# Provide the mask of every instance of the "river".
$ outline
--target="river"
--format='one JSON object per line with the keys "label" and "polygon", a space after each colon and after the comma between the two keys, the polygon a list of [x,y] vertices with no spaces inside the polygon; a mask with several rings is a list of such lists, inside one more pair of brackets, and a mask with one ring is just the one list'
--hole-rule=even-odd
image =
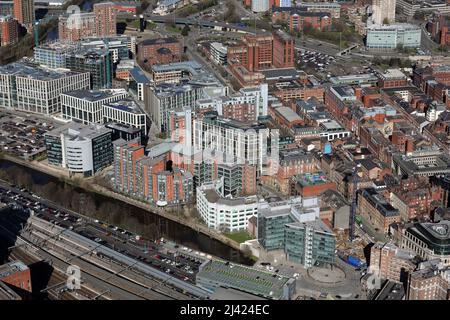
{"label": "river", "polygon": [[220,242],[181,224],[115,199],[79,188],[45,173],[18,164],[4,159],[0,159],[0,178],[25,188],[37,194],[66,208],[126,229],[141,235],[149,239],[157,239],[164,237],[184,246],[220,257],[227,260],[252,266],[253,262],[242,253]]}

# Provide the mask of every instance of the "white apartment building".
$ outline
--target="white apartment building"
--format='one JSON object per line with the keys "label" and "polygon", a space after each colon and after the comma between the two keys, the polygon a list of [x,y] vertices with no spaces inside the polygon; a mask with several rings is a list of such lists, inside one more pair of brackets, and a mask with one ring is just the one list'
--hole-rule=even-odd
{"label": "white apartment building", "polygon": [[120,100],[129,96],[125,89],[106,89],[104,90],[80,90],[68,92],[61,94],[62,118],[69,120],[76,120],[84,124],[97,123],[103,123],[103,105],[112,102]]}
{"label": "white apartment building", "polygon": [[195,109],[211,109],[217,111],[220,116],[222,117],[224,108],[228,106],[247,104],[255,105],[255,118],[251,120],[256,122],[259,116],[266,116],[268,112],[268,85],[264,83],[260,85],[255,87],[242,88],[237,94],[229,96],[224,96],[216,98],[210,99],[201,99],[196,101]]}
{"label": "white apartment building", "polygon": [[48,69],[30,63],[20,62],[0,67],[0,107],[13,108],[29,112],[50,115],[61,111],[61,107],[60,94],[66,92],[75,90],[86,89],[90,88],[90,77],[89,73],[80,73],[72,72],[66,69]]}
{"label": "white apartment building", "polygon": [[214,182],[206,183],[199,187],[197,187],[197,209],[200,215],[209,228],[229,232],[235,232],[247,229],[249,219],[254,216],[257,216],[259,199],[256,195],[244,197],[231,198],[231,197],[223,197],[223,178]]}
{"label": "white apartment building", "polygon": [[[263,174],[267,174],[268,165],[272,159],[271,155],[278,154],[278,137],[275,132],[271,132],[266,126],[258,124],[249,124],[228,119],[218,117],[216,112],[212,112],[199,119],[194,119],[193,124],[193,143],[194,151],[203,151],[204,157],[214,152],[214,157],[223,157],[223,162],[228,163],[234,163],[235,161],[257,166],[257,171]],[[270,156],[267,149],[269,143],[272,151]]]}
{"label": "white apartment building", "polygon": [[210,45],[210,52],[211,60],[215,62],[216,64],[221,65],[225,65],[227,62],[227,47],[222,44],[223,43],[216,42],[212,42]]}

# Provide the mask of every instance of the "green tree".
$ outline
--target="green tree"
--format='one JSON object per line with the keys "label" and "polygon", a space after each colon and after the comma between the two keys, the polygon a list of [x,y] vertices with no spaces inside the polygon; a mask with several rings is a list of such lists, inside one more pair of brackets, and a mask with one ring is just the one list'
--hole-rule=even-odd
{"label": "green tree", "polygon": [[186,37],[186,35],[187,37],[190,30],[189,26],[186,24],[183,28],[181,32],[181,35]]}
{"label": "green tree", "polygon": [[386,17],[383,19],[383,24],[385,25],[389,25],[390,23],[389,19]]}

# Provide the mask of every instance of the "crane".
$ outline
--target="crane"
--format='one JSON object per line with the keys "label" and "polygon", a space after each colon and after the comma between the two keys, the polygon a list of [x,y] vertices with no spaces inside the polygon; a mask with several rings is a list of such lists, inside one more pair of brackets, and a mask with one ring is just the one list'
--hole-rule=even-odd
{"label": "crane", "polygon": [[349,231],[349,239],[352,243],[355,237],[355,221],[356,217],[357,197],[357,187],[359,178],[358,173],[358,168],[362,165],[358,164],[354,167],[354,171],[352,177],[352,200],[350,212]]}

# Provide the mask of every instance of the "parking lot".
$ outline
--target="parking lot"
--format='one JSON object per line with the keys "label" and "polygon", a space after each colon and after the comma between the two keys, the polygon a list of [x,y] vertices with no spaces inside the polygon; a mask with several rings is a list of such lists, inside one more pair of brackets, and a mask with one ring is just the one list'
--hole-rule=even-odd
{"label": "parking lot", "polygon": [[180,246],[163,238],[152,241],[141,237],[141,236],[113,225],[109,225],[101,221],[91,219],[63,209],[58,207],[23,188],[19,189],[15,186],[10,190],[5,186],[0,186],[0,200],[15,210],[17,219],[26,219],[30,214],[56,225],[73,231],[101,245],[112,249],[149,265],[186,282],[195,283],[195,278],[201,264],[207,259],[213,258],[203,253],[194,251],[189,248]]}
{"label": "parking lot", "polygon": [[33,115],[13,113],[5,111],[0,111],[0,146],[2,151],[27,160],[31,159],[35,159],[45,154],[45,145],[44,134],[49,131],[60,125],[59,123],[50,119],[42,118]]}

